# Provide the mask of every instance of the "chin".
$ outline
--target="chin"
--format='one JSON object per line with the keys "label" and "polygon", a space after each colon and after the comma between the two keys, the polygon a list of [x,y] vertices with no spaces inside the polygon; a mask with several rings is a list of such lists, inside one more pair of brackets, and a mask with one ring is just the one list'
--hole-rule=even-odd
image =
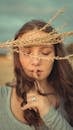
{"label": "chin", "polygon": [[45,80],[47,77],[41,76],[39,77],[37,77],[36,80],[41,81]]}

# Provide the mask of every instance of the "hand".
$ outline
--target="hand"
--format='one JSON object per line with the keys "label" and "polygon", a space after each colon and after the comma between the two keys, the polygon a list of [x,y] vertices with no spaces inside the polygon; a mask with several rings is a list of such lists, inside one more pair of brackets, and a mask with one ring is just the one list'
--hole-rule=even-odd
{"label": "hand", "polygon": [[39,112],[39,113],[42,118],[45,114],[47,114],[51,106],[53,105],[51,101],[50,102],[47,96],[43,96],[39,94],[35,91],[29,91],[31,92],[27,93],[27,104],[22,107],[21,109],[23,110],[30,109],[34,109],[34,110]]}

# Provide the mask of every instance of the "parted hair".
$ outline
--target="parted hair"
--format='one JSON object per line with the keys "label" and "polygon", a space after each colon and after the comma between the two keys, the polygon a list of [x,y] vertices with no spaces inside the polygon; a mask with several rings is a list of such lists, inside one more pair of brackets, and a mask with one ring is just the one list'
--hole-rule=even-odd
{"label": "parted hair", "polygon": [[[50,74],[47,79],[48,83],[52,84],[53,87],[58,95],[62,98],[63,98],[64,104],[64,108],[68,115],[69,119],[69,123],[73,126],[73,71],[69,62],[67,59],[62,59],[64,60],[54,60],[54,62],[52,70]],[[14,57],[14,71],[16,78],[16,91],[17,95],[23,99],[23,103],[22,101],[21,106],[25,105],[27,103],[27,99],[26,96],[27,92],[31,90],[31,89],[35,89],[35,79],[31,78],[26,75],[20,62],[19,55],[19,53],[15,52],[13,53]],[[23,25],[16,34],[14,39],[16,40],[17,39],[26,33],[35,29],[36,28],[38,30],[45,26],[46,24],[47,23],[41,20],[31,20]],[[23,112],[23,115],[27,122],[27,124],[32,125],[35,127],[35,130],[39,125],[41,121],[41,118],[39,112],[35,112],[35,110],[30,110],[28,109]],[[64,56],[66,55],[65,50],[63,43],[58,43],[53,45],[55,49],[55,56]],[[49,27],[48,25],[45,29],[41,30],[45,32],[45,33],[49,33],[52,32],[53,28],[51,25]],[[42,94],[39,92],[38,90],[39,94]]]}

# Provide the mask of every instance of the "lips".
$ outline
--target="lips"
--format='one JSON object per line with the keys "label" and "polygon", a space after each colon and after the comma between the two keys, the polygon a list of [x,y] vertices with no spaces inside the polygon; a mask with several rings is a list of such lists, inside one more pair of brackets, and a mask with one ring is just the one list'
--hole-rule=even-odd
{"label": "lips", "polygon": [[44,71],[37,69],[39,70],[34,71],[36,70],[30,70],[30,72],[42,72]]}
{"label": "lips", "polygon": [[36,74],[38,75],[36,76],[40,76],[42,72],[41,70],[37,70]]}
{"label": "lips", "polygon": [[43,72],[41,70],[37,70],[37,72]]}
{"label": "lips", "polygon": [[39,70],[33,71],[35,70],[32,70],[32,74],[36,77],[40,77],[42,72],[44,71],[37,69]]}

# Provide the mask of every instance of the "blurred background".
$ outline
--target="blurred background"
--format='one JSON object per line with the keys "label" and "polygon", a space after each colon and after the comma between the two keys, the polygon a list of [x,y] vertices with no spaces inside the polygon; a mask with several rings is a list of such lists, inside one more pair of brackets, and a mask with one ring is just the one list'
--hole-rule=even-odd
{"label": "blurred background", "polygon": [[[66,24],[66,26],[60,30],[58,31],[62,32],[69,31],[73,31],[73,0],[39,0],[0,0],[0,42],[2,42],[13,39],[13,38],[15,34],[22,25],[26,22],[33,19],[39,19],[43,20],[47,22],[55,15],[58,10],[64,7],[65,8],[64,13],[60,14],[52,23],[53,26],[57,28],[62,26],[62,25]],[[12,64],[13,64],[12,56],[10,55],[8,50],[4,48],[5,49],[0,49],[0,84],[2,84],[12,79],[13,79],[14,75],[13,72],[13,68]],[[70,37],[65,39],[64,42],[67,49],[70,54],[72,54],[73,52],[73,36]],[[70,61],[72,61],[71,59]]]}

